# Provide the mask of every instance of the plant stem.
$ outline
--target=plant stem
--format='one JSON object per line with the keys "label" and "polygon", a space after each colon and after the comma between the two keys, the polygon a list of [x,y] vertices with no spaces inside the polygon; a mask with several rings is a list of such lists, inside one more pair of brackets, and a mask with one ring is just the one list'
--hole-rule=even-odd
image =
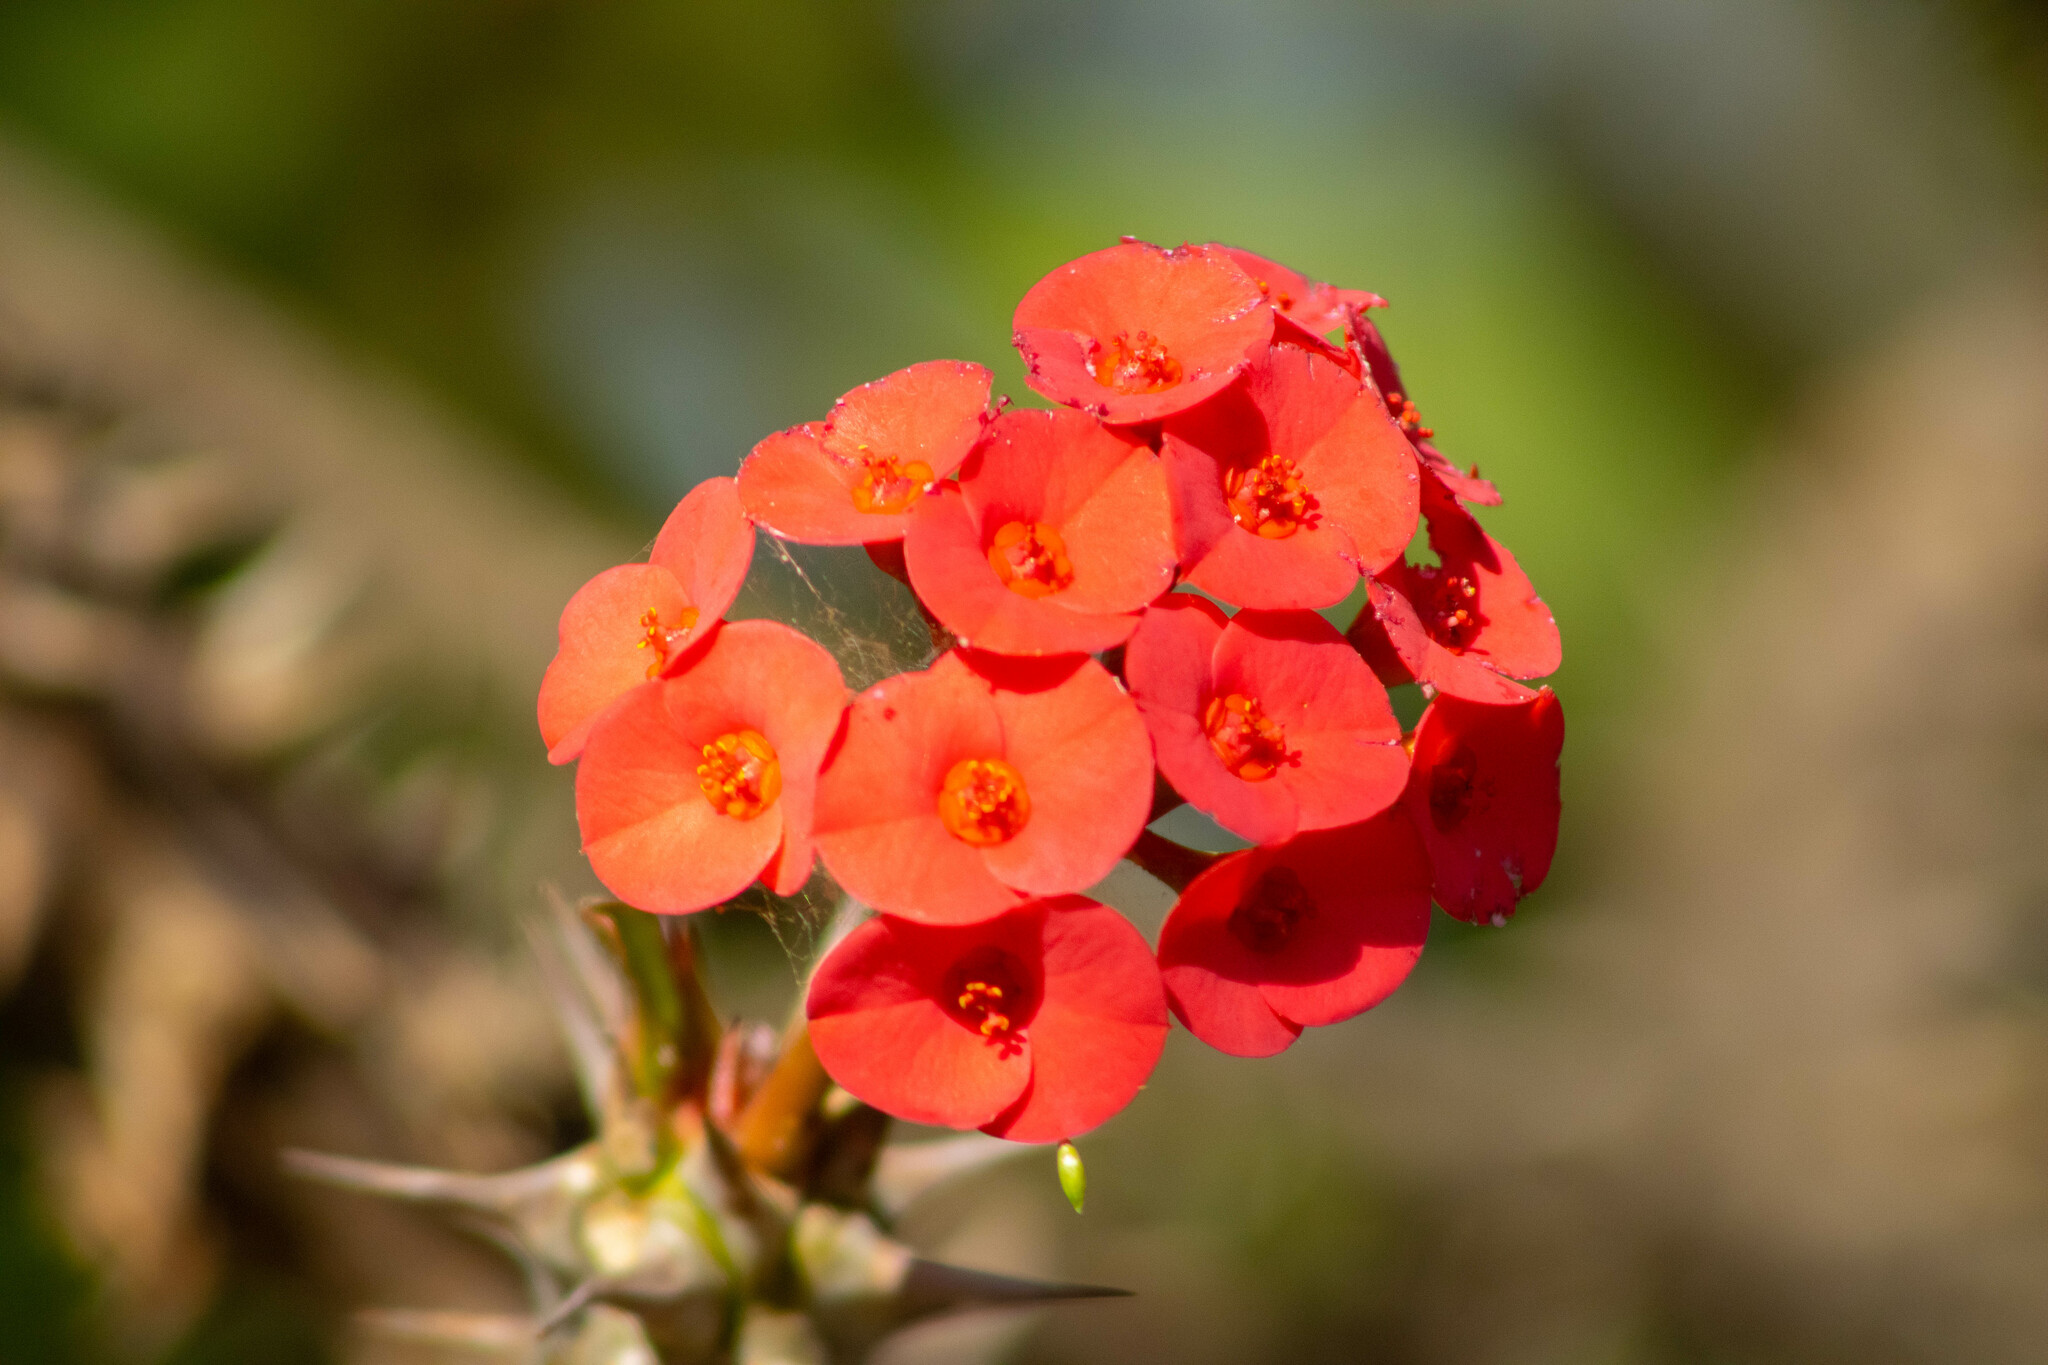
{"label": "plant stem", "polygon": [[1146,829],[1141,831],[1135,844],[1124,857],[1177,892],[1183,892],[1191,881],[1219,859],[1222,855],[1192,849]]}
{"label": "plant stem", "polygon": [[800,1015],[786,1031],[781,1053],[768,1076],[746,1105],[733,1126],[733,1142],[749,1166],[781,1179],[792,1180],[802,1172],[817,1132],[817,1106],[831,1083],[809,1041],[807,1028]]}

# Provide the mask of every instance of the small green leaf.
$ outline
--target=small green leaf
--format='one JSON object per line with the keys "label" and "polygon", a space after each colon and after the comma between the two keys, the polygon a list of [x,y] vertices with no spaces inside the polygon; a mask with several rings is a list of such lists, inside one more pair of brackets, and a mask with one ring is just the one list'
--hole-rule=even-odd
{"label": "small green leaf", "polygon": [[1082,1159],[1075,1145],[1070,1141],[1062,1141],[1057,1148],[1056,1160],[1059,1183],[1068,1200],[1078,1215],[1083,1211],[1086,1188],[1086,1175]]}

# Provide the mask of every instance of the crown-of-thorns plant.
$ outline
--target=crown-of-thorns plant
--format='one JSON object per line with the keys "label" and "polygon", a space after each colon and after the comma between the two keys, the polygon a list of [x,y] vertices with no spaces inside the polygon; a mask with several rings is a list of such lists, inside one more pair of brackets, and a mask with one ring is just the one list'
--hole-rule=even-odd
{"label": "crown-of-thorns plant", "polygon": [[[301,1155],[308,1173],[480,1214],[528,1269],[537,1316],[512,1326],[414,1314],[397,1325],[482,1345],[492,1332],[559,1362],[855,1361],[896,1325],[953,1307],[1107,1292],[1002,1279],[928,1264],[888,1237],[889,1218],[911,1192],[1005,1150],[990,1141],[884,1147],[888,1116],[1059,1147],[1061,1183],[1080,1207],[1082,1171],[1071,1142],[1128,1104],[1159,1058],[1172,1018],[1220,1051],[1261,1057],[1374,1006],[1401,984],[1422,951],[1432,900],[1458,919],[1500,925],[1547,874],[1558,828],[1562,712],[1551,689],[1525,686],[1558,666],[1558,630],[1526,576],[1470,509],[1500,502],[1494,485],[1439,454],[1368,311],[1384,302],[1222,245],[1159,247],[1131,239],[1058,268],[1024,296],[1014,339],[1050,412],[991,404],[989,371],[958,360],[920,363],[846,393],[825,418],[766,438],[739,467],[685,495],[642,562],[605,570],[570,599],[537,709],[551,760],[576,764],[577,816],[590,865],[621,903],[583,913],[609,958],[572,933],[548,940],[599,1136],[587,1147],[525,1172],[474,1178]],[[723,621],[748,573],[758,531],[803,544],[856,545],[910,589],[929,625],[935,658],[850,697],[830,651],[777,621]],[[800,1016],[768,1047],[760,1030],[722,1030],[701,986],[688,921],[657,920],[803,890],[820,860],[853,912],[811,975]],[[1083,894],[1127,858],[1180,893],[1154,947],[1117,911]],[[1147,827],[1184,801],[1251,846],[1218,856],[1181,846]],[[1414,682],[1429,703],[1405,736],[1385,688]],[[1323,615],[1359,593],[1364,603],[1343,632]],[[1408,558],[1421,527],[1434,563]]]}

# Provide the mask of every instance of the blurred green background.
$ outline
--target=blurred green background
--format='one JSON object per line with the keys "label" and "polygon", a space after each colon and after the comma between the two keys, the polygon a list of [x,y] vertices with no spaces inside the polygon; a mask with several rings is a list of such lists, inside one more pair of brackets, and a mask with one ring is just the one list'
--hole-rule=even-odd
{"label": "blurred green background", "polygon": [[[1507,934],[1471,934],[1441,920],[1414,989],[1464,980],[1511,992],[1529,942],[1571,918],[1642,820],[1644,727],[1697,666],[1686,645],[1719,603],[1714,577],[1750,551],[1740,522],[1804,401],[1932,297],[2039,236],[2048,10],[2027,2],[1459,0],[1446,4],[1196,0],[765,0],[745,5],[636,0],[6,0],[0,7],[0,131],[175,239],[182,251],[308,323],[362,367],[391,374],[487,433],[573,518],[644,540],[682,490],[735,464],[764,433],[818,416],[841,390],[921,358],[956,355],[993,365],[1000,390],[1028,398],[1007,336],[1013,303],[1044,270],[1117,237],[1232,242],[1392,300],[1383,324],[1441,447],[1499,481],[1507,504],[1487,516],[1554,608],[1566,638],[1567,829],[1553,881]],[[1131,1116],[1100,1139],[1088,1227],[1124,1250],[1089,1265],[1113,1276],[1175,1226],[1203,1227],[1209,1269],[1166,1284],[1236,1283],[1242,1321],[1205,1347],[1100,1347],[1083,1309],[1021,1347],[1028,1359],[1422,1360],[1455,1358],[1400,1324],[1424,1197],[1339,1134],[1351,1109],[1318,1103],[1373,1025],[1344,1045],[1317,1037],[1260,1073],[1197,1055],[1185,1036]],[[22,1078],[77,1048],[17,1010],[3,1042],[11,1119],[0,1145],[0,1361],[99,1359],[95,1277],[55,1232],[29,1182]],[[321,1359],[334,1311],[293,1271],[250,1252],[166,1358],[183,1364]],[[1605,1343],[1484,1359],[1822,1360],[1687,1321],[1618,1326]],[[1204,1093],[1232,1096],[1204,1145],[1170,1132]]]}

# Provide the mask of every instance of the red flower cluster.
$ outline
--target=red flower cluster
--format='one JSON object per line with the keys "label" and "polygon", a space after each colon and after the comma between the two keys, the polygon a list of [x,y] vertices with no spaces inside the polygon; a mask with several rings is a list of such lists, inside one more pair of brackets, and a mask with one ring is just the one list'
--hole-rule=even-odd
{"label": "red flower cluster", "polygon": [[[1319,283],[1241,249],[1125,242],[1060,267],[1025,295],[1014,321],[1030,384],[1060,409],[1002,411],[982,366],[942,360],[912,366],[844,395],[827,417],[762,440],[732,479],[710,479],[679,504],[645,563],[607,569],[570,600],[539,701],[540,730],[556,763],[579,758],[577,814],[593,870],[624,901],[681,914],[722,905],[755,882],[786,896],[806,885],[816,856],[848,895],[879,913],[846,936],[817,967],[807,1001],[812,1044],[846,1090],[892,1114],[1034,1142],[1067,1138],[1101,1123],[1131,1099],[1160,1055],[1171,1015],[1219,1050],[1263,1056],[1384,1000],[1418,960],[1432,900],[1458,918],[1499,924],[1545,878],[1557,835],[1562,716],[1553,692],[1524,685],[1558,666],[1557,628],[1518,565],[1468,510],[1500,494],[1437,452],[1368,313],[1380,298]],[[930,664],[851,697],[825,649],[772,621],[721,622],[748,571],[756,527],[793,542],[860,545],[901,571],[946,647]],[[1182,891],[1154,949],[1115,911],[1084,896],[1125,857]],[[1254,846],[1219,858],[1178,848],[1145,826],[1184,800]],[[1405,738],[1385,687],[1413,682],[1431,701]],[[1347,633],[1320,614],[1357,594],[1364,601]],[[1421,525],[1435,562],[1406,557]]]}

